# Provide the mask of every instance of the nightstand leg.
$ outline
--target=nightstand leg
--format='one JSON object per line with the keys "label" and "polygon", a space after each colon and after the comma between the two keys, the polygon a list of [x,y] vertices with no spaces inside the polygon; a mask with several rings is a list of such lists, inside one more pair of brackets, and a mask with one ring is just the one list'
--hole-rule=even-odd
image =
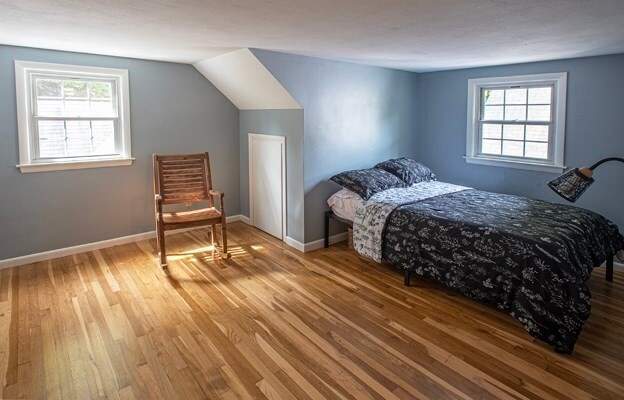
{"label": "nightstand leg", "polygon": [[324,247],[327,248],[329,247],[329,228],[330,212],[326,211],[324,215],[325,215],[324,228]]}
{"label": "nightstand leg", "polygon": [[606,280],[609,282],[613,282],[614,261],[612,255],[611,255],[607,258],[606,265]]}

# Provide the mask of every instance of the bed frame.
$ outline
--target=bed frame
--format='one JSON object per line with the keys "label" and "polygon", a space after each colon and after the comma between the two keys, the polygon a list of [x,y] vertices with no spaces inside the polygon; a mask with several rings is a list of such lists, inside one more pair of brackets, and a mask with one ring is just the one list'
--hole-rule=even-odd
{"label": "bed frame", "polygon": [[330,219],[346,225],[352,228],[353,226],[353,222],[335,215],[333,211],[326,211],[324,214],[324,247],[327,248],[329,247],[329,237]]}
{"label": "bed frame", "polygon": [[[329,247],[329,237],[330,219],[346,225],[353,228],[353,222],[335,215],[333,211],[327,211],[323,214],[325,215],[324,222],[324,247],[327,248]],[[605,279],[609,282],[613,282],[614,260],[614,256],[612,255],[607,257]],[[404,285],[409,287],[410,283],[411,273],[409,270],[404,270]]]}

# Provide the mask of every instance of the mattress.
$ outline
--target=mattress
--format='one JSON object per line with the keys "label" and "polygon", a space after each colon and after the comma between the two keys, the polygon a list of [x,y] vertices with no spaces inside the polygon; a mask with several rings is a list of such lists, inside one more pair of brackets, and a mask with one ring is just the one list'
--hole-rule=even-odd
{"label": "mattress", "polygon": [[350,221],[354,220],[357,207],[358,207],[365,201],[360,196],[346,189],[342,189],[330,197],[327,202],[330,207],[336,216]]}

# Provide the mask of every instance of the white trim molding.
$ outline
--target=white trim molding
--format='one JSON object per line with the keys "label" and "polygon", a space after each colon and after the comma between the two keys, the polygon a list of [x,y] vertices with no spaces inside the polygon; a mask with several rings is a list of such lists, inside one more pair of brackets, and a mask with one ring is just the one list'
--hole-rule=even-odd
{"label": "white trim molding", "polygon": [[[285,240],[285,243],[290,246],[301,252],[308,252],[319,249],[324,247],[324,239],[321,239],[306,243],[302,243],[292,238],[287,236]],[[330,245],[343,241],[348,240],[348,235],[347,231],[342,233],[330,236],[329,241]]]}
{"label": "white trim molding", "polygon": [[298,241],[288,236],[287,235],[284,241],[288,246],[292,247],[301,252],[305,252],[305,247],[304,243]]}
{"label": "white trim molding", "polygon": [[[567,72],[555,73],[471,79],[468,80],[468,97],[466,139],[466,154],[464,158],[467,163],[555,173],[561,173],[566,168],[564,164],[566,109],[567,81]],[[495,155],[481,154],[480,120],[481,116],[482,88],[507,88],[517,86],[547,85],[553,86],[552,103],[553,110],[551,123],[552,129],[549,141],[549,156],[548,160],[542,160],[519,157],[508,157]],[[523,123],[523,121],[508,121],[517,124]],[[529,124],[537,124],[537,121],[528,121]],[[502,123],[500,120],[491,123]]]}
{"label": "white trim molding", "polygon": [[502,160],[499,158],[491,158],[483,156],[474,156],[472,157],[464,156],[466,163],[510,168],[553,173],[560,174],[567,168],[564,166],[555,166],[550,164],[530,163],[524,161],[512,160]]}
{"label": "white trim molding", "polygon": [[[141,233],[89,243],[27,255],[12,258],[8,259],[0,260],[0,269],[9,268],[53,259],[111,247],[139,241],[156,238],[156,231],[149,231]],[[182,229],[166,231],[166,235],[168,235],[205,228],[206,227],[195,227]],[[244,221],[245,217],[240,215],[226,217],[226,223],[231,223],[240,221]]]}
{"label": "white trim molding", "polygon": [[83,160],[69,161],[50,163],[38,163],[16,165],[20,169],[22,173],[42,172],[62,170],[83,169],[109,167],[127,166],[131,165],[136,158],[115,158],[105,159],[99,158],[101,159],[87,161]]}
{"label": "white trim molding", "polygon": [[[131,165],[133,161],[131,147],[131,133],[128,70],[96,67],[21,61],[15,60],[16,101],[17,111],[19,154],[19,163],[16,167],[23,173],[53,171],[59,170],[122,166]],[[36,122],[36,108],[34,97],[33,80],[39,75],[50,76],[55,76],[67,79],[103,79],[114,82],[114,93],[113,98],[115,103],[116,115],[109,118],[115,121],[115,151],[112,155],[53,159],[39,158]],[[74,117],[53,117],[64,121],[70,119],[89,120],[88,116]]]}

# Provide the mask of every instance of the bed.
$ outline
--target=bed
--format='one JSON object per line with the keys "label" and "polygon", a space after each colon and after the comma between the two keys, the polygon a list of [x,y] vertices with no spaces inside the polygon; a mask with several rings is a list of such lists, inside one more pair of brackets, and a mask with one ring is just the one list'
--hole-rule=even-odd
{"label": "bed", "polygon": [[[368,193],[357,193],[350,199],[343,195],[331,199],[333,213],[352,223],[354,248],[359,253],[376,261],[384,261],[403,271],[407,285],[412,274],[434,280],[467,297],[506,311],[520,322],[531,335],[549,344],[559,353],[571,353],[591,309],[589,290],[586,283],[595,267],[607,262],[608,267],[613,268],[613,255],[623,256],[624,240],[616,225],[596,213],[580,208],[521,197],[487,192],[428,179],[418,182],[372,190]],[[355,213],[345,214],[351,208],[355,208]],[[342,181],[349,189],[354,187]]]}

